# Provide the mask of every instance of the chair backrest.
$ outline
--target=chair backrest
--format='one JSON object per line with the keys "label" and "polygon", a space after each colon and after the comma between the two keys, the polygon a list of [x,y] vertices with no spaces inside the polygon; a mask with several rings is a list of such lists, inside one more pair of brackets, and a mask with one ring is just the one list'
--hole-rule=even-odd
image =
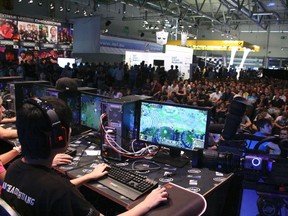
{"label": "chair backrest", "polygon": [[3,216],[20,216],[20,214],[10,206],[1,198],[0,199],[0,215]]}

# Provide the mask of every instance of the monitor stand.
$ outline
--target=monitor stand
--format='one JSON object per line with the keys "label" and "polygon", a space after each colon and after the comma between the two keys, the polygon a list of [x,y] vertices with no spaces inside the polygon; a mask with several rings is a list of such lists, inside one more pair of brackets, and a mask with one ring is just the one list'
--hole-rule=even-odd
{"label": "monitor stand", "polygon": [[161,163],[170,165],[176,167],[180,168],[185,166],[186,164],[190,162],[191,161],[187,158],[182,157],[180,153],[182,152],[180,150],[170,149],[169,154],[166,152],[161,152],[159,151],[152,159],[153,161]]}

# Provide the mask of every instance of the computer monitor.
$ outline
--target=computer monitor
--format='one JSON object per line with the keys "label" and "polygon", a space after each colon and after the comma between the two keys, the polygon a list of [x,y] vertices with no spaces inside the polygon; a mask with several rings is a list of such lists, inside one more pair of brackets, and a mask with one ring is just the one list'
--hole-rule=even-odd
{"label": "computer monitor", "polygon": [[153,63],[155,66],[164,66],[164,60],[154,60]]}
{"label": "computer monitor", "polygon": [[72,130],[72,132],[74,128],[74,132],[76,131],[75,128],[77,128],[80,124],[80,92],[78,91],[60,91],[54,88],[48,88],[46,91],[46,96],[51,96],[59,98],[66,102],[66,103],[71,110],[72,112],[72,120],[71,124]]}
{"label": "computer monitor", "polygon": [[45,96],[47,96],[47,90],[52,87],[51,85],[43,84],[33,84],[32,88],[32,92],[33,96],[38,97],[36,98],[41,98]]}
{"label": "computer monitor", "polygon": [[17,81],[23,80],[23,77],[17,76],[9,76],[7,77],[0,77],[0,92],[4,94],[7,93],[11,92],[10,91],[8,83],[12,82]]}
{"label": "computer monitor", "polygon": [[22,106],[24,100],[28,99],[34,96],[33,93],[33,85],[38,84],[44,84],[48,85],[51,84],[47,81],[17,81],[9,83],[10,89],[11,105],[10,109],[15,112]]}
{"label": "computer monitor", "polygon": [[60,91],[53,88],[48,88],[46,91],[46,96],[51,96],[59,98]]}
{"label": "computer monitor", "polygon": [[59,57],[58,59],[57,57],[57,62],[60,67],[63,68],[68,64],[66,63],[69,63],[69,67],[72,68],[72,66],[75,62],[76,64],[76,62],[75,58],[63,58]]}
{"label": "computer monitor", "polygon": [[95,94],[88,92],[81,92],[81,113],[80,122],[81,126],[83,126],[94,130],[99,131],[100,123],[100,117],[102,113],[101,104],[102,99],[107,99],[107,97]]}
{"label": "computer monitor", "polygon": [[169,148],[171,154],[165,155],[157,154],[153,159],[157,161],[170,164],[179,167],[184,166],[189,160],[180,156],[181,151],[190,152],[206,148],[208,141],[208,128],[210,120],[210,109],[199,107],[194,107],[186,105],[166,103],[163,103],[155,101],[141,101],[140,107],[141,111],[139,115],[137,138],[140,142],[146,142],[155,145]]}

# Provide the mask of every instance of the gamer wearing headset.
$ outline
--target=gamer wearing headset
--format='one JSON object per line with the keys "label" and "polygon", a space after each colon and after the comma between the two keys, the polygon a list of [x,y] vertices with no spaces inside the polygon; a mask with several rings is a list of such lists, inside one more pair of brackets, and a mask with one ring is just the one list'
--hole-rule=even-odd
{"label": "gamer wearing headset", "polygon": [[[13,139],[18,138],[17,131],[16,129],[7,129],[0,126],[0,139]],[[72,158],[70,155],[59,153],[61,154],[58,154],[54,157],[53,164],[51,165],[55,166],[63,164],[67,164],[71,162],[72,162]],[[0,97],[0,123],[15,123],[16,121],[16,117],[10,118],[5,118],[3,114],[5,111],[6,110],[2,104],[3,104],[3,100],[1,96]],[[21,148],[18,148],[18,152],[21,152]],[[10,159],[12,160],[14,157]]]}
{"label": "gamer wearing headset", "polygon": [[[69,181],[51,170],[52,161],[55,155],[66,150],[69,140],[71,116],[71,111],[65,103],[59,99],[54,97],[46,97],[41,100],[37,99],[30,99],[24,103],[22,107],[17,113],[17,125],[19,140],[22,146],[22,150],[23,158],[14,161],[8,168],[2,188],[2,197],[23,216],[27,215],[31,216],[35,215],[48,216],[53,215],[70,216],[75,215],[80,216],[85,215],[90,216],[99,215],[99,213],[83,196],[76,187],[92,179],[96,179],[101,177],[108,173],[105,169],[109,166],[103,163],[98,165],[92,172],[83,176]],[[161,202],[166,201],[168,195],[164,188],[157,188],[150,193],[139,205],[120,215],[131,215],[135,216],[144,214]]]}

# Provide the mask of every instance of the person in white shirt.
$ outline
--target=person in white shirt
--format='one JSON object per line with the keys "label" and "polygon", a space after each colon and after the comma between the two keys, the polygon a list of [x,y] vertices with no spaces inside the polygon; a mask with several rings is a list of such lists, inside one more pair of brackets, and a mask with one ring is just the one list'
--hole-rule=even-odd
{"label": "person in white shirt", "polygon": [[179,89],[178,84],[176,80],[173,80],[171,85],[170,86],[169,93],[168,91],[168,96],[171,95],[172,92],[178,92]]}
{"label": "person in white shirt", "polygon": [[209,101],[211,101],[213,105],[217,104],[217,103],[222,95],[223,94],[219,91],[219,87],[216,87],[215,90],[215,92],[211,93],[209,96]]}

